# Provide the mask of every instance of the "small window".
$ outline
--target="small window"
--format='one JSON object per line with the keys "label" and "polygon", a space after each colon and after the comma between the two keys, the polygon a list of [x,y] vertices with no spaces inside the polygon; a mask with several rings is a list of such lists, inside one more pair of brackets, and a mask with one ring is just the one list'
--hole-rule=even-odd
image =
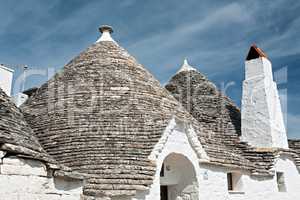
{"label": "small window", "polygon": [[230,191],[238,192],[242,192],[243,191],[242,174],[238,173],[227,173],[227,177],[228,189]]}
{"label": "small window", "polygon": [[160,173],[160,177],[164,177],[165,173],[165,167],[163,162]]}
{"label": "small window", "polygon": [[286,192],[286,187],[285,182],[284,173],[280,172],[277,172],[276,175],[278,190],[280,192]]}

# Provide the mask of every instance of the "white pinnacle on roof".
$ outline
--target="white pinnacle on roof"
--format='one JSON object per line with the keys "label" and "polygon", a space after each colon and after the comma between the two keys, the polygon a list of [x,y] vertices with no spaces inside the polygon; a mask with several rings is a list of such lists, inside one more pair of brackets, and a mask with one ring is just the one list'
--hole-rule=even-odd
{"label": "white pinnacle on roof", "polygon": [[183,64],[179,70],[176,72],[179,73],[183,71],[188,71],[195,70],[196,72],[196,69],[194,67],[190,66],[186,58],[185,57]]}
{"label": "white pinnacle on roof", "polygon": [[99,30],[102,34],[100,38],[95,42],[97,43],[103,41],[110,41],[115,42],[111,36],[111,33],[113,33],[113,30],[111,26],[107,25],[102,25],[99,29]]}

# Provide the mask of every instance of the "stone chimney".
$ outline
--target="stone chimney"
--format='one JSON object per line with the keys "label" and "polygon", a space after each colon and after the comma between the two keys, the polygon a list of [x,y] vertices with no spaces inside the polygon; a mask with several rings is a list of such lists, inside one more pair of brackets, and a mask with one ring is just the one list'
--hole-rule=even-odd
{"label": "stone chimney", "polygon": [[9,96],[11,96],[12,83],[13,75],[14,70],[13,72],[13,70],[8,68],[1,64],[0,65],[0,88]]}
{"label": "stone chimney", "polygon": [[252,44],[245,62],[245,79],[243,83],[242,110],[242,134],[241,139],[253,146],[261,148],[271,148],[275,147],[280,148],[288,148],[288,144],[286,130],[284,125],[283,114],[282,112],[276,83],[273,80],[272,69],[272,65],[264,52],[256,46]]}

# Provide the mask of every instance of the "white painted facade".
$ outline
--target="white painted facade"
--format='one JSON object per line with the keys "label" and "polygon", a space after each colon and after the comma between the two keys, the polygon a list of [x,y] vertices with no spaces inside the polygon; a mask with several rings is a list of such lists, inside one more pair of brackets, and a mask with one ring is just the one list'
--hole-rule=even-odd
{"label": "white painted facade", "polygon": [[13,73],[14,72],[13,70],[8,68],[1,64],[0,65],[0,87],[9,97],[11,94],[12,85]]}
{"label": "white painted facade", "polygon": [[71,179],[62,177],[53,177],[50,170],[48,170],[44,163],[35,160],[18,158],[18,157],[5,157],[1,159],[0,166],[0,199],[3,200],[80,200],[82,192],[82,186],[83,182],[80,180]]}
{"label": "white painted facade", "polygon": [[[166,130],[161,139],[154,149],[150,158],[155,160],[157,167],[155,178],[150,190],[145,193],[139,194],[137,195],[136,200],[143,200],[141,199],[150,200],[160,200],[160,192],[161,180],[163,184],[167,184],[168,180],[160,177],[161,167],[165,160],[169,155],[175,154],[180,155],[186,158],[190,163],[193,168],[195,175],[195,179],[199,184],[200,178],[200,171],[199,160],[195,150],[193,150],[192,145],[197,149],[198,146],[198,152],[203,156],[203,160],[204,159],[208,158],[200,144],[195,142],[195,141],[199,139],[193,140],[193,131],[191,130],[186,133],[184,130],[184,124],[178,124],[174,118],[170,123]],[[183,171],[182,174],[176,174],[170,177],[179,176],[184,176]],[[170,167],[171,171],[165,174],[172,173],[172,168],[177,168],[171,165]],[[178,178],[175,179],[180,185]],[[189,133],[190,131],[190,137],[188,138],[187,136]],[[175,185],[174,181],[171,185]],[[199,197],[199,189],[197,195]],[[173,200],[181,200],[176,198]],[[192,171],[187,173],[193,173]],[[178,169],[177,172],[180,172]]]}
{"label": "white painted facade", "polygon": [[273,81],[272,68],[271,62],[266,57],[259,57],[259,58],[246,61],[245,66],[245,79],[243,83],[242,112],[242,140],[256,147],[273,147],[288,148],[287,134],[285,129],[282,111],[276,83]]}
{"label": "white painted facade", "polygon": [[[205,165],[198,162],[201,160],[195,150],[191,135],[190,136],[187,129],[185,130],[173,120],[165,131],[164,136],[158,144],[160,150],[156,157],[155,161],[158,167],[155,177],[154,182],[149,191],[139,192],[132,200],[160,200],[160,185],[170,185],[170,193],[176,193],[171,189],[176,185],[181,183],[178,179],[191,179],[191,174],[193,174],[196,181],[193,187],[198,189],[197,195],[189,198],[185,198],[179,195],[176,199],[174,196],[169,195],[169,200],[255,200],[295,200],[300,198],[300,172],[291,158],[284,156],[278,158],[273,170],[275,174],[278,172],[284,172],[285,180],[287,191],[279,193],[276,176],[260,177],[250,175],[248,171],[234,171],[216,166]],[[228,191],[227,173],[234,172],[240,174],[239,180],[235,180],[239,186],[237,190],[232,191]],[[174,155],[180,155],[190,162],[190,165],[186,165],[186,170],[176,170],[179,168],[175,164],[179,165],[180,169],[180,160],[168,162],[168,157]],[[166,171],[167,175],[164,175],[170,179],[161,178],[160,175],[161,167],[163,162],[165,162],[165,167],[168,167],[170,171]],[[201,154],[205,156],[205,151]],[[172,176],[167,176],[169,172]],[[131,199],[123,197],[125,199]]]}

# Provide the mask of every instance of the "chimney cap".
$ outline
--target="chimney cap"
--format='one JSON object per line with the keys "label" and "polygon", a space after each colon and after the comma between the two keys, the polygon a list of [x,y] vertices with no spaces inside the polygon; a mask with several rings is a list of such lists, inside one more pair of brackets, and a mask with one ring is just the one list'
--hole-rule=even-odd
{"label": "chimney cap", "polygon": [[113,33],[113,29],[112,26],[107,25],[103,25],[99,27],[99,30],[101,33],[106,32]]}
{"label": "chimney cap", "polygon": [[263,57],[268,58],[268,57],[264,51],[258,47],[257,48],[256,44],[252,44],[246,58],[246,61],[253,60],[251,59],[256,59],[260,57]]}

